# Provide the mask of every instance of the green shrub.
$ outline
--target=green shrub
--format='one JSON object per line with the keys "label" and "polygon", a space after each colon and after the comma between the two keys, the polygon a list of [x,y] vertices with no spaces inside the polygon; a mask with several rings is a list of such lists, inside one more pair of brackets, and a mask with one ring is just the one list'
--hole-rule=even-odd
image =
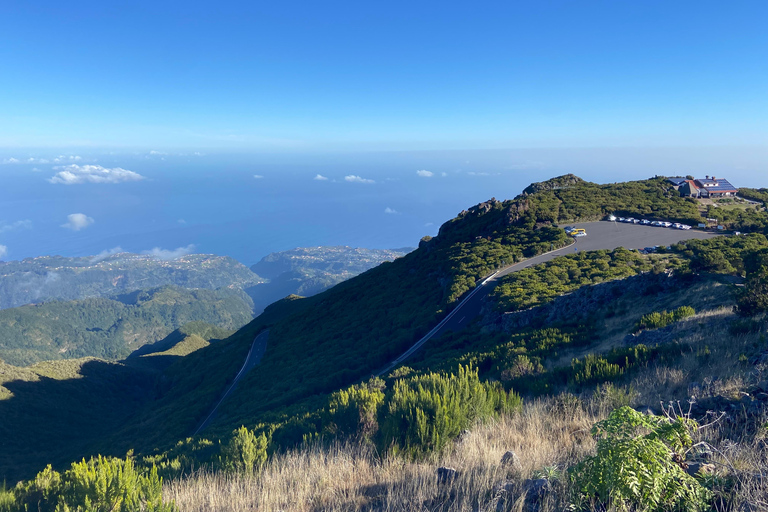
{"label": "green shrub", "polygon": [[351,436],[361,439],[369,439],[378,431],[377,415],[380,407],[384,402],[385,396],[383,390],[385,386],[383,379],[373,377],[368,382],[335,392],[331,396],[330,403],[325,412],[324,417],[325,431],[330,434]]}
{"label": "green shrub", "polygon": [[664,311],[658,312],[653,312],[642,316],[635,326],[635,330],[662,328],[688,317],[695,315],[695,309],[689,306],[682,306],[671,312]]}
{"label": "green shrub", "polygon": [[597,442],[597,454],[585,460],[572,469],[570,475],[574,485],[573,505],[582,510],[600,508],[622,510],[645,510],[649,511],[678,510],[698,511],[707,508],[712,494],[695,479],[688,475],[675,460],[683,460],[683,452],[692,445],[691,432],[698,427],[692,419],[680,418],[673,421],[665,417],[643,415],[627,406],[614,410],[608,418],[595,424],[592,429],[592,435]]}
{"label": "green shrub", "polygon": [[258,436],[252,431],[243,426],[234,431],[232,437],[227,444],[222,448],[221,461],[221,466],[225,471],[246,473],[251,474],[258,471],[266,463],[267,457],[267,448],[269,443],[266,434],[262,433]]}
{"label": "green shrub", "polygon": [[404,450],[414,455],[434,450],[441,450],[446,444],[479,419],[485,418],[502,411],[509,411],[521,407],[521,398],[513,392],[507,393],[499,383],[484,383],[479,380],[476,368],[459,366],[458,375],[430,373],[396,381],[387,406],[383,411],[382,428],[382,443],[385,448]]}
{"label": "green shrub", "polygon": [[142,512],[146,511],[159,512],[174,512],[176,508],[174,503],[164,503],[162,499],[162,479],[158,475],[154,466],[148,471],[137,470],[130,455],[125,460],[99,456],[90,460],[72,464],[70,469],[60,474],[48,466],[31,481],[20,483],[13,491],[14,500],[11,505],[6,496],[3,510],[13,511],[66,512],[73,510],[84,512]]}

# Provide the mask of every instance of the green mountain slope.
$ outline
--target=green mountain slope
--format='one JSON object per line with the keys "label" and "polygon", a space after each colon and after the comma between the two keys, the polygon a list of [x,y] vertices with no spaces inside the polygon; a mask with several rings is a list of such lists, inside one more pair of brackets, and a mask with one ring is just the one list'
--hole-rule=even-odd
{"label": "green mountain slope", "polygon": [[68,302],[58,301],[0,310],[0,357],[10,364],[27,365],[44,360],[69,359],[89,356],[110,359],[122,359],[143,345],[167,336],[173,330],[191,321],[202,321],[227,329],[236,329],[251,320],[251,308],[246,296],[239,290],[191,290],[167,286],[148,290],[140,290],[113,298],[94,298]]}
{"label": "green mountain slope", "polygon": [[[133,447],[170,472],[217,460],[220,439],[226,444],[233,430],[243,424],[271,436],[271,449],[282,449],[318,435],[351,439],[367,431],[375,444],[398,438],[409,451],[422,449],[387,418],[388,411],[401,411],[404,419],[420,385],[452,391],[456,385],[483,394],[489,399],[478,409],[492,415],[503,409],[495,381],[501,382],[505,392],[518,390],[531,397],[564,389],[579,392],[587,385],[616,380],[648,362],[674,357],[676,345],[624,347],[619,345],[642,316],[658,310],[688,306],[705,310],[734,304],[733,286],[728,280],[708,279],[710,273],[742,277],[749,254],[768,246],[764,235],[685,243],[664,254],[645,256],[622,249],[569,256],[506,279],[487,305],[482,319],[462,331],[431,342],[407,367],[397,369],[382,382],[361,383],[435,325],[476,282],[497,267],[563,246],[570,241],[557,223],[600,218],[608,212],[695,222],[702,217],[697,203],[679,197],[663,178],[611,185],[591,184],[570,175],[533,185],[513,200],[483,202],[444,224],[435,238],[425,238],[415,252],[372,269],[311,298],[292,297],[268,307],[263,314],[228,338],[206,346],[193,338],[178,351],[186,354],[187,346],[197,349],[175,360],[163,370],[157,394],[108,438],[109,454],[121,455]],[[236,391],[225,401],[213,425],[200,436],[187,440],[238,372],[255,336],[268,326],[271,330],[264,360],[241,381]],[[483,385],[479,386],[470,373],[454,378],[430,375],[434,371],[460,372],[457,365],[473,364]],[[765,213],[759,211],[754,230],[762,230]],[[436,395],[431,391],[423,404],[433,404]],[[380,435],[368,429],[374,423],[382,428]],[[458,421],[445,434],[454,436]]]}
{"label": "green mountain slope", "polygon": [[212,255],[193,254],[170,260],[162,260],[151,256],[125,253],[99,257],[68,258],[57,256],[47,256],[0,263],[0,309],[57,299],[66,301],[97,297],[111,297],[118,294],[170,285],[192,289],[245,288],[264,281],[246,267],[232,258]]}

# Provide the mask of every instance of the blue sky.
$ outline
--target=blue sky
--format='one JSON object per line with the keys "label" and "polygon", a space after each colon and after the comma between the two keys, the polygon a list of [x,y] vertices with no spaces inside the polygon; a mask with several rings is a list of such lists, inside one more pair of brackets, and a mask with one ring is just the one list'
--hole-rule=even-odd
{"label": "blue sky", "polygon": [[0,148],[66,148],[70,147],[289,152],[446,149],[701,146],[765,147],[768,135],[768,1],[550,1],[462,3],[438,2],[159,2],[25,1],[5,0],[0,6]]}

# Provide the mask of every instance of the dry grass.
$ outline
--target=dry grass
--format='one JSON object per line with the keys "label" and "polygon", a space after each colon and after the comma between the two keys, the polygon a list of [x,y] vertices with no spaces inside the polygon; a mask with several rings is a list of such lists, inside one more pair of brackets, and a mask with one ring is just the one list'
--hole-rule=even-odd
{"label": "dry grass", "polygon": [[[616,395],[596,393],[578,400],[567,395],[528,402],[520,413],[479,424],[443,452],[426,461],[409,461],[393,456],[380,457],[372,448],[355,445],[314,446],[273,456],[261,474],[254,476],[201,473],[165,484],[165,497],[175,500],[182,512],[287,511],[306,512],[333,511],[495,511],[501,499],[501,510],[524,510],[523,480],[548,467],[563,471],[592,453],[595,445],[588,431],[615,406]],[[745,363],[743,355],[765,349],[765,335],[759,333],[731,336],[726,327],[733,314],[726,308],[701,312],[676,326],[675,332],[683,336],[681,358],[668,365],[653,365],[634,373],[623,384],[635,390],[635,404],[657,405],[661,402],[679,401],[684,409],[691,394],[700,399],[715,396],[738,398],[761,377],[759,369]],[[732,411],[715,424],[698,432],[696,440],[712,444],[720,483],[715,486],[721,496],[714,510],[768,510],[768,415],[763,406],[762,413],[749,415]],[[563,510],[567,505],[568,487],[564,477],[538,510]],[[459,477],[449,485],[438,485],[435,470],[442,465],[458,469]],[[522,466],[519,471],[499,464],[505,451],[512,450],[518,455]],[[511,482],[508,495],[498,491],[500,483]]]}
{"label": "dry grass", "polygon": [[[532,476],[536,470],[551,466],[563,469],[581,459],[593,449],[593,442],[588,433],[591,426],[598,418],[581,408],[555,411],[553,401],[540,401],[528,405],[522,413],[478,425],[442,454],[429,461],[413,462],[394,457],[381,458],[370,448],[351,445],[315,446],[309,449],[293,451],[274,457],[259,476],[198,474],[188,479],[172,482],[166,486],[166,496],[175,500],[183,512],[210,511],[222,512],[252,510],[301,512],[367,510],[388,511],[427,510],[453,511],[494,509],[499,497],[493,490],[496,484],[509,480],[517,484],[517,492],[521,493],[521,479]],[[459,469],[459,477],[449,485],[437,485],[436,470],[440,465]],[[522,468],[518,470],[500,465],[501,458],[507,450],[514,450],[521,460]]]}

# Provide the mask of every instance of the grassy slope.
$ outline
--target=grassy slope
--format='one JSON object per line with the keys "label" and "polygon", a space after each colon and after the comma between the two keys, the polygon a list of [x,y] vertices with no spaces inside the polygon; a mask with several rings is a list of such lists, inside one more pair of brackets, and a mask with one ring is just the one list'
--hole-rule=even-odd
{"label": "grassy slope", "polygon": [[176,440],[188,436],[238,370],[254,336],[267,325],[271,328],[269,346],[261,366],[251,373],[225,405],[217,423],[205,436],[225,436],[232,428],[244,423],[252,425],[281,410],[294,412],[317,403],[324,394],[364,377],[425,332],[478,278],[490,272],[503,261],[509,262],[544,251],[567,240],[561,230],[550,227],[551,222],[599,217],[610,211],[690,221],[699,214],[694,204],[679,197],[660,179],[614,185],[594,185],[569,176],[536,186],[513,201],[483,203],[442,226],[439,236],[405,257],[379,267],[313,298],[280,303],[229,338],[198,350],[169,366],[161,397],[141,412],[113,438],[112,454],[134,447],[144,452],[167,447]]}

